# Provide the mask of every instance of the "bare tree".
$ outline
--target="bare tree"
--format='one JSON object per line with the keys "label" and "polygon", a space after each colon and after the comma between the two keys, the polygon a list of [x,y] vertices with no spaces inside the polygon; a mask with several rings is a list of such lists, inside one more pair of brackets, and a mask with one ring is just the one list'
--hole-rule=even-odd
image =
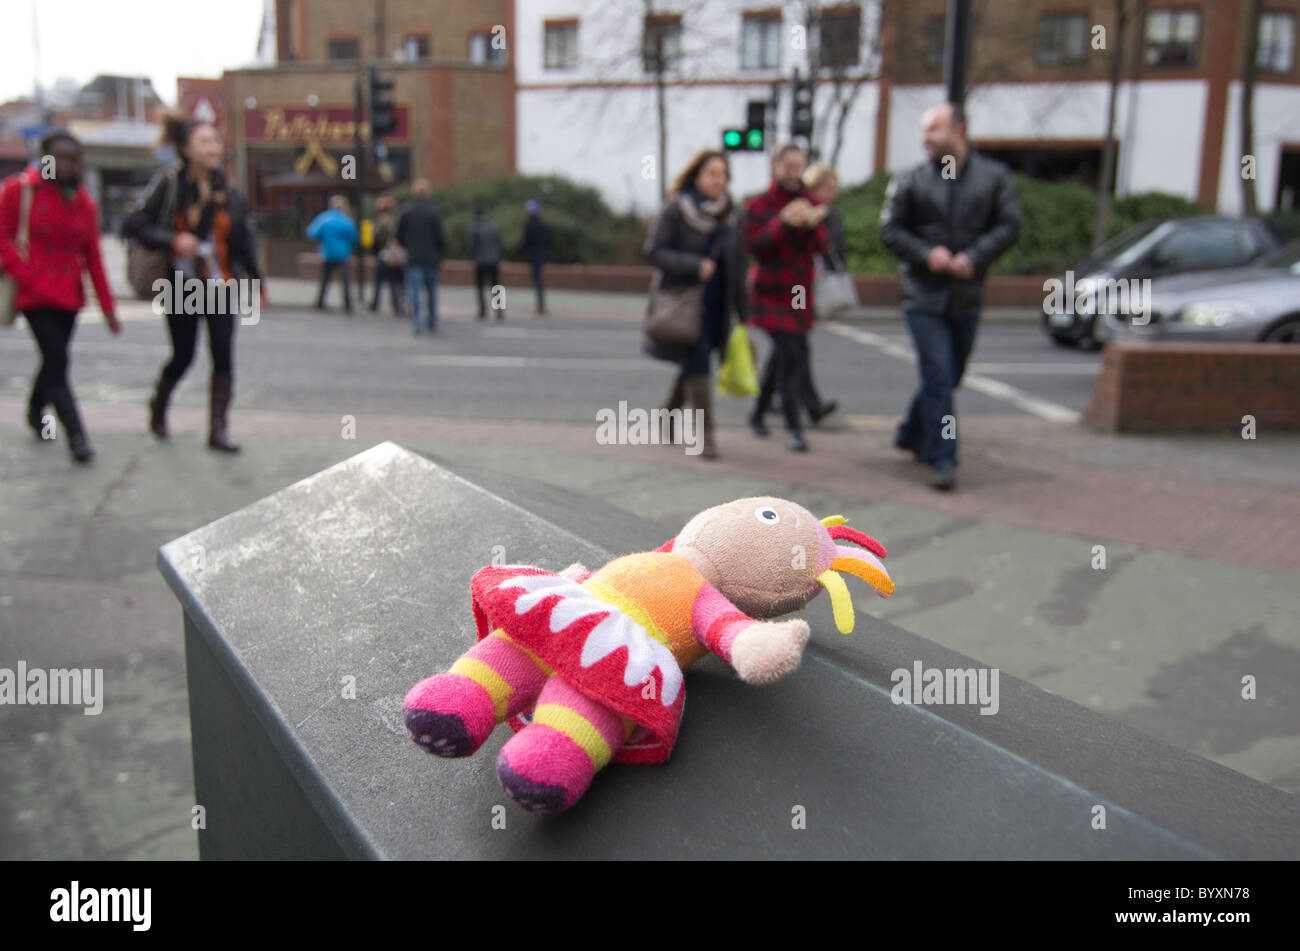
{"label": "bare tree", "polygon": [[[808,45],[808,75],[813,80],[814,88],[824,82],[830,85],[830,94],[823,115],[815,122],[810,150],[814,158],[819,156],[828,137],[827,130],[834,130],[834,142],[829,161],[831,167],[837,167],[844,143],[848,117],[863,87],[878,77],[882,18],[880,14],[881,0],[860,4],[858,63],[847,62],[843,57],[825,56],[823,37],[824,8],[838,3],[826,4],[819,0],[803,0],[794,15],[802,20]],[[861,35],[865,31],[867,38],[866,49],[862,48]]]}
{"label": "bare tree", "polygon": [[[1115,21],[1114,26],[1114,39],[1110,46],[1108,103],[1100,171],[1091,245],[1094,249],[1104,242],[1111,208],[1116,154],[1116,118],[1120,84],[1122,79],[1125,41],[1132,13],[1132,0],[1114,0]],[[1139,49],[1142,44],[1134,43]]]}

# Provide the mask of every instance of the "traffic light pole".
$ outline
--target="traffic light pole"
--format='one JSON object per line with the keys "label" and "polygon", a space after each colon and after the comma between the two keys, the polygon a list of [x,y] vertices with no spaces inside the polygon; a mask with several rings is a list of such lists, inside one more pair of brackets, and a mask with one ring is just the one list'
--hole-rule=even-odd
{"label": "traffic light pole", "polygon": [[[364,196],[365,150],[361,132],[363,119],[362,82],[359,76],[354,85],[354,146],[355,160],[353,192],[353,216],[359,235],[362,227],[362,213]],[[364,250],[359,243],[356,257],[357,271],[358,307],[365,298],[365,281]]]}
{"label": "traffic light pole", "polygon": [[949,0],[946,23],[945,80],[948,101],[957,104],[964,103],[970,59],[971,25],[971,0]]}

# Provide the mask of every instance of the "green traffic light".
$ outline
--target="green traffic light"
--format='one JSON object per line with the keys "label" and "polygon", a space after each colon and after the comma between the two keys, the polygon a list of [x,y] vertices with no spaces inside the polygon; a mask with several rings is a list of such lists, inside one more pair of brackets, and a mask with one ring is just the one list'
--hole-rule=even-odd
{"label": "green traffic light", "polygon": [[739,148],[741,144],[742,138],[741,132],[737,130],[728,130],[724,132],[723,142],[725,147],[730,148]]}
{"label": "green traffic light", "polygon": [[760,129],[750,129],[747,133],[747,145],[750,150],[758,151],[762,151],[764,147],[764,132]]}

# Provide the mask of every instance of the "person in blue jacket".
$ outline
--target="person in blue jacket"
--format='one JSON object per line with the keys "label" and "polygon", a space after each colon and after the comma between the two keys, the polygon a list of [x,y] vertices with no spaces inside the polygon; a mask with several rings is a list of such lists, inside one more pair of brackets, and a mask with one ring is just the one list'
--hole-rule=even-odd
{"label": "person in blue jacket", "polygon": [[353,251],[359,242],[359,235],[355,224],[347,213],[348,203],[342,195],[331,195],[328,209],[317,216],[308,227],[307,236],[310,240],[318,242],[322,259],[320,287],[316,306],[317,310],[325,310],[325,296],[335,270],[341,274],[344,294],[345,313],[353,314],[348,263]]}

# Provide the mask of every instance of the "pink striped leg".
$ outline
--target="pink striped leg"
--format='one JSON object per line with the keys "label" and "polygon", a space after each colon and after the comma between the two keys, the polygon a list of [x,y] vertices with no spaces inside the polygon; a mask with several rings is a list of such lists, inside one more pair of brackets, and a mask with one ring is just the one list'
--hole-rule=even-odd
{"label": "pink striped leg", "polygon": [[597,771],[607,764],[622,746],[633,727],[633,722],[589,699],[558,676],[550,676],[541,692],[531,723],[505,744],[497,758],[497,777],[504,789],[523,808],[542,815],[554,815],[571,807],[585,793]]}
{"label": "pink striped leg", "polygon": [[415,742],[431,753],[446,757],[458,757],[472,754],[482,745],[497,724],[533,707],[551,670],[527,649],[508,638],[503,630],[497,630],[459,658],[448,672],[425,679],[410,689],[404,701],[404,720]]}

